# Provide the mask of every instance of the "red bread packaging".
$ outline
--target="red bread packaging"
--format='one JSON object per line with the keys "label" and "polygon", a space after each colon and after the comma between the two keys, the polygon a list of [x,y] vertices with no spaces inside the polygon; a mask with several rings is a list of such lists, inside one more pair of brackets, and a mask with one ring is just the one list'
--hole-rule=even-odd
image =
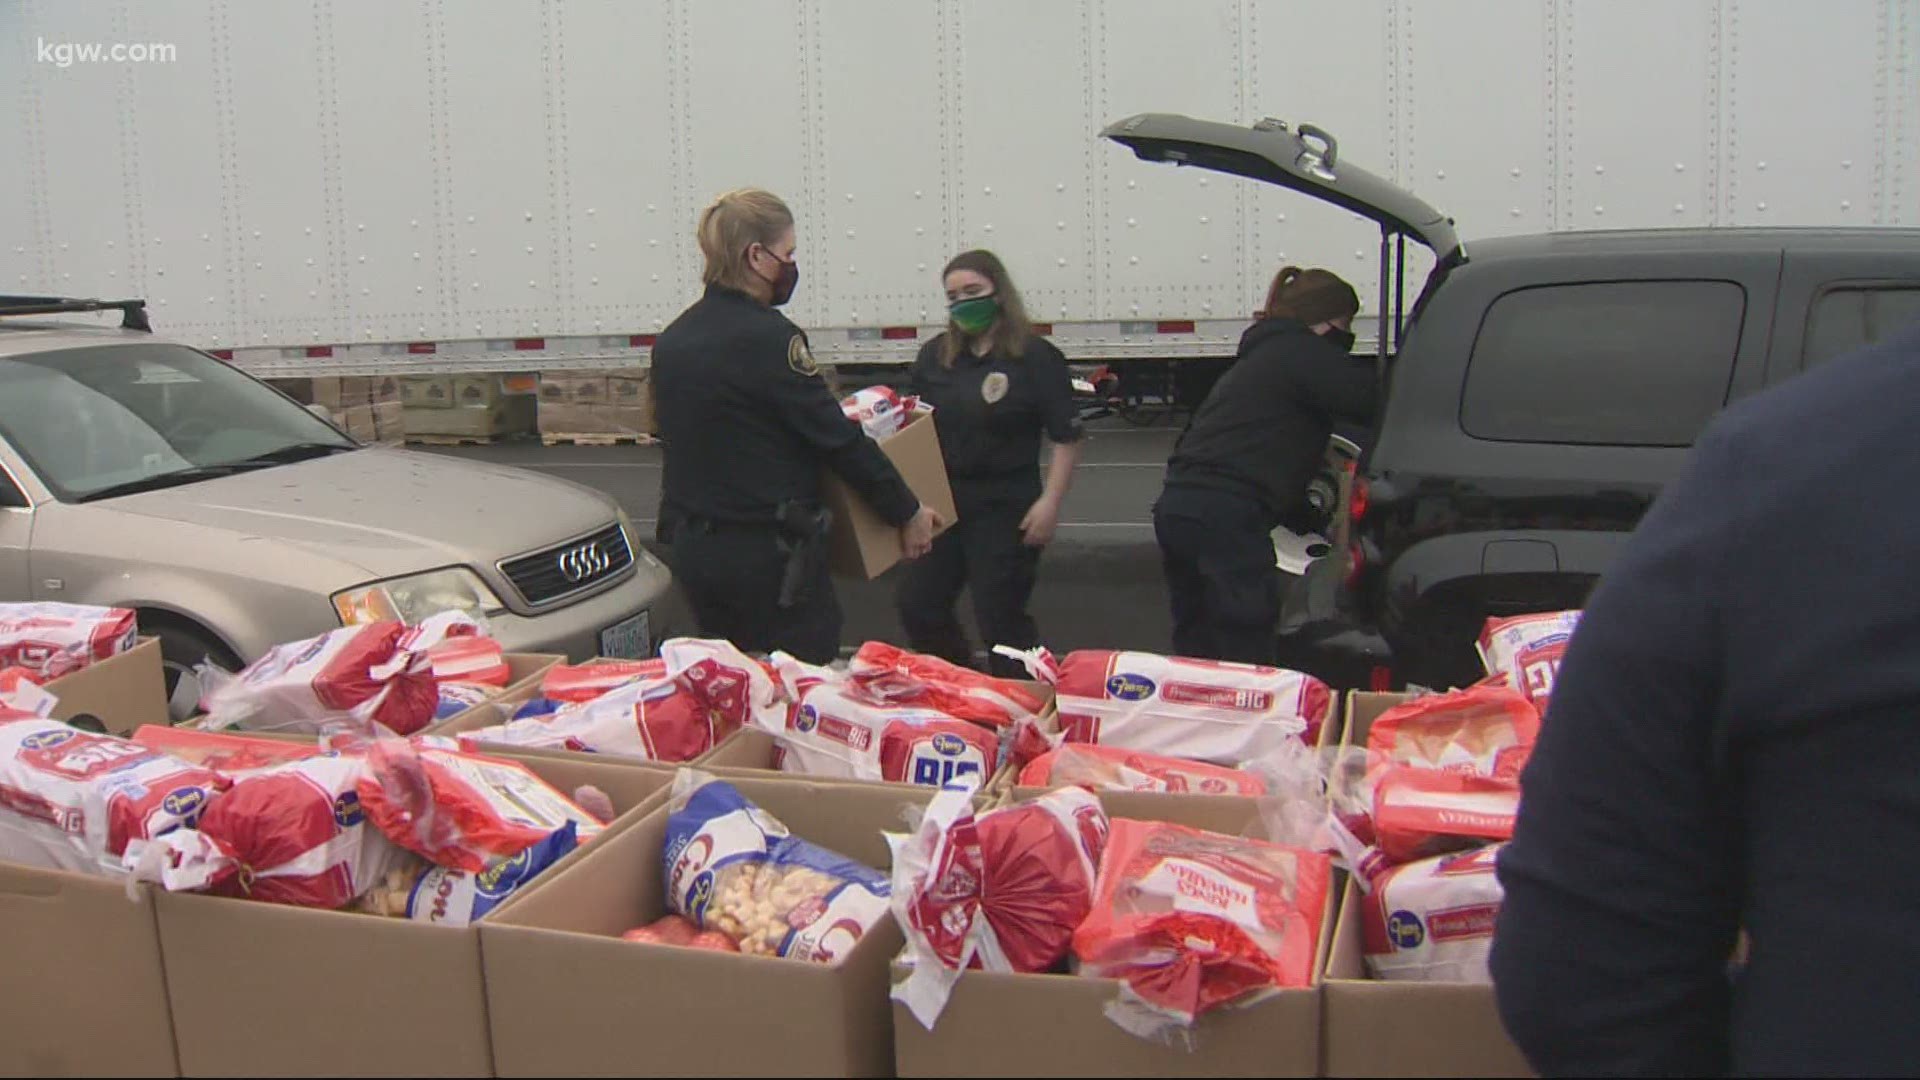
{"label": "red bread packaging", "polygon": [[866,642],[848,663],[848,675],[872,697],[888,703],[920,706],[952,717],[999,728],[1042,714],[1048,701],[1031,687],[1016,681],[992,677],[932,656],[920,654],[882,643]]}
{"label": "red bread packaging", "polygon": [[1501,685],[1481,684],[1467,689],[1417,697],[1380,715],[1368,731],[1367,748],[1391,764],[1502,779],[1517,779],[1537,740],[1541,721],[1536,707],[1518,692]]}
{"label": "red bread packaging", "polygon": [[404,864],[406,855],[366,821],[358,790],[368,771],[361,757],[326,754],[239,774],[231,789],[216,799],[194,828],[180,829],[143,844],[130,845],[124,862],[133,879],[156,883],[171,891],[193,891],[329,910],[346,906]]}
{"label": "red bread packaging", "polygon": [[235,734],[157,725],[144,725],[132,734],[131,741],[181,760],[227,775],[287,764],[316,756],[324,751],[317,745]]}
{"label": "red bread packaging", "polygon": [[1362,918],[1364,955],[1371,977],[1383,980],[1490,984],[1488,961],[1503,893],[1495,871],[1500,844],[1460,853],[1450,854],[1383,870],[1370,881]]}
{"label": "red bread packaging", "polygon": [[10,710],[0,713],[0,861],[112,876],[123,871],[122,857],[130,845],[193,824],[228,783],[217,774],[125,739],[86,732],[60,722]]}
{"label": "red bread packaging", "polygon": [[1476,645],[1486,671],[1534,703],[1542,713],[1546,711],[1561,660],[1580,620],[1580,609],[1505,618],[1489,618]]}
{"label": "red bread packaging", "polygon": [[1069,743],[1043,754],[1027,763],[1018,776],[1018,784],[1027,787],[1049,787],[1059,785],[1077,785],[1099,790],[1121,790],[1166,793],[1186,793],[1256,797],[1267,792],[1264,782],[1250,773],[1211,764],[1097,745]]}
{"label": "red bread packaging", "polygon": [[542,680],[541,696],[557,702],[579,704],[592,701],[628,683],[644,679],[658,679],[667,676],[667,666],[663,659],[636,661],[598,661],[582,665],[559,665],[549,670]]}
{"label": "red bread packaging", "polygon": [[891,906],[907,937],[913,970],[892,992],[931,1030],[961,972],[969,967],[998,972],[1037,973],[1054,969],[1068,955],[1074,930],[1091,911],[1099,864],[1106,845],[1108,820],[1096,797],[1082,788],[1064,788],[1031,801],[976,816],[973,811],[971,780],[935,794],[914,834],[887,834],[894,854]]}
{"label": "red bread packaging", "polygon": [[921,705],[889,703],[869,695],[860,683],[780,658],[779,665],[794,705],[785,714],[771,713],[756,718],[761,727],[779,740],[778,767],[783,771],[817,777],[907,783],[938,787],[976,775],[982,784],[999,768],[999,737],[990,729]]}
{"label": "red bread packaging", "polygon": [[315,734],[364,728],[370,720],[399,735],[408,735],[428,725],[438,710],[439,696],[429,657],[424,650],[416,651],[409,644],[418,642],[417,632],[395,620],[338,629],[310,640],[277,646],[235,677],[209,667],[202,669],[203,683],[210,686],[202,701],[211,729],[236,728]]}
{"label": "red bread packaging", "polygon": [[[1443,853],[1511,839],[1522,793],[1517,781],[1399,766],[1386,769],[1374,782],[1373,828],[1379,853],[1392,863],[1405,863]],[[1371,873],[1372,866],[1355,866],[1361,873]]]}
{"label": "red bread packaging", "polygon": [[1110,1019],[1138,1037],[1160,1039],[1179,1035],[1210,1009],[1251,1002],[1280,989],[1312,986],[1328,902],[1331,864],[1325,855],[1289,846],[1207,832],[1173,824],[1114,819],[1091,914],[1074,935],[1073,949],[1082,975],[1124,980],[1120,998],[1106,1009]]}
{"label": "red bread packaging", "polygon": [[137,618],[132,610],[57,603],[0,604],[0,668],[20,666],[40,681],[50,681],[81,670],[94,663],[130,651],[137,643]]}
{"label": "red bread packaging", "polygon": [[605,825],[520,763],[382,738],[363,748],[367,769],[355,789],[369,819],[395,843],[440,866],[472,873],[482,872],[490,861],[518,854],[572,821],[580,843],[600,833]]}
{"label": "red bread packaging", "polygon": [[1092,743],[1232,767],[1267,754],[1286,739],[1316,743],[1322,726],[1332,714],[1335,694],[1327,684],[1309,675],[1277,668],[1131,652],[1080,650],[1057,662],[1043,650],[1025,653],[999,648],[995,651],[1022,660],[1037,679],[1054,685],[1061,729],[1067,742]]}

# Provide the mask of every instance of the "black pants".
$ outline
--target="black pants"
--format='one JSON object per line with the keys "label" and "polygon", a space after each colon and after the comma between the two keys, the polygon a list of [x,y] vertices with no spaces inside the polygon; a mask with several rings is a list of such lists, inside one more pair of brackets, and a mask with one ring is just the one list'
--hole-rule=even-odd
{"label": "black pants", "polygon": [[1176,654],[1189,657],[1271,665],[1275,660],[1277,626],[1281,610],[1281,584],[1266,516],[1256,503],[1229,494],[1182,488],[1168,488],[1154,509],[1155,528],[1170,596],[1173,621],[1173,643]]}
{"label": "black pants", "polygon": [[1019,527],[1032,501],[1009,500],[958,506],[958,524],[936,539],[931,553],[908,565],[897,594],[897,608],[911,648],[965,666],[972,666],[972,646],[954,611],[961,590],[970,587],[977,626],[989,650],[989,671],[1002,677],[1027,678],[1027,673],[1020,663],[990,653],[995,644],[1026,650],[1040,644],[1037,626],[1027,609],[1035,581],[1040,549],[1025,546]]}
{"label": "black pants", "polygon": [[842,614],[828,568],[824,544],[818,545],[796,604],[783,609],[778,600],[788,558],[775,527],[682,522],[674,532],[672,568],[689,601],[702,636],[727,639],[745,652],[765,654],[780,649],[807,663],[826,664],[839,657]]}

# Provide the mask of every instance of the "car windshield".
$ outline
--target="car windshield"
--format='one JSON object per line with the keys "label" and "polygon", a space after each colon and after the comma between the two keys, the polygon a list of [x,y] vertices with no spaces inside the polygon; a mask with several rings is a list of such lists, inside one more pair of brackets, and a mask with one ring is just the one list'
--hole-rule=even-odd
{"label": "car windshield", "polygon": [[70,502],[165,486],[357,448],[350,439],[283,395],[213,358],[183,346],[155,343],[64,349],[0,359],[0,434],[58,498]]}

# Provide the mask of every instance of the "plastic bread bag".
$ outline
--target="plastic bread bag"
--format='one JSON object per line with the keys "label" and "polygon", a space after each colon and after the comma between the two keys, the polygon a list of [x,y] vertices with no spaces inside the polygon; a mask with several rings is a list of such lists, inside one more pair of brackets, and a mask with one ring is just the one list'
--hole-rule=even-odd
{"label": "plastic bread bag", "polygon": [[0,862],[112,876],[123,873],[122,858],[130,846],[194,824],[229,783],[222,775],[129,740],[83,731],[58,721],[12,711],[0,716]]}
{"label": "plastic bread bag", "polygon": [[1266,792],[1266,784],[1248,771],[1141,752],[1089,744],[1068,743],[1047,752],[1023,766],[1017,782],[1024,787],[1076,785],[1097,789],[1173,793],[1186,793],[1256,797]]}
{"label": "plastic bread bag", "polygon": [[518,855],[571,821],[581,842],[599,834],[605,824],[523,765],[513,761],[411,744],[405,740],[381,737],[360,748],[369,767],[357,786],[360,803],[372,823],[396,844],[440,866],[479,873],[497,859]]}
{"label": "plastic bread bag", "polygon": [[329,753],[240,773],[229,790],[216,798],[195,826],[173,831],[147,842],[129,845],[124,862],[132,880],[152,882],[170,891],[190,891],[331,910],[347,906],[401,864],[405,854],[366,821],[357,790],[368,769],[360,757]]}
{"label": "plastic bread bag", "polygon": [[201,703],[210,729],[242,729],[311,734],[370,729],[374,723],[397,735],[409,735],[431,723],[439,705],[439,693],[427,652],[409,646],[423,644],[418,634],[395,620],[337,629],[314,639],[277,646],[236,676],[209,664],[199,668],[204,691]]}
{"label": "plastic bread bag", "polygon": [[1282,989],[1312,987],[1329,896],[1331,862],[1325,855],[1299,847],[1203,831],[1174,824],[1114,818],[1091,913],[1074,934],[1073,947],[1081,975],[1123,980],[1121,994],[1106,1010],[1109,1019],[1136,1036],[1159,1041],[1180,1041],[1206,1011],[1252,1003]]}
{"label": "plastic bread bag", "polygon": [[912,834],[886,834],[893,853],[892,909],[907,938],[911,972],[892,992],[926,1028],[932,1029],[963,969],[1031,973],[1051,971],[1069,954],[1074,930],[1089,916],[1109,822],[1097,798],[1081,788],[1067,788],[984,814],[976,814],[971,776],[935,794]]}
{"label": "plastic bread bag", "polygon": [[0,604],[0,668],[19,667],[32,674],[36,680],[51,681],[133,649],[137,643],[137,616],[132,610],[49,602]]}
{"label": "plastic bread bag", "polygon": [[479,873],[439,866],[415,858],[405,867],[389,873],[362,898],[361,911],[436,925],[465,926],[477,922],[571,852],[579,844],[574,821],[567,821],[547,836],[514,855],[494,858]]}
{"label": "plastic bread bag", "polygon": [[1042,649],[1026,653],[997,646],[995,652],[1023,661],[1036,679],[1054,685],[1060,725],[1066,742],[1092,743],[1229,766],[1259,756],[1286,739],[1314,743],[1333,711],[1335,697],[1330,687],[1315,677],[1284,669],[1111,650],[1080,650],[1057,662]]}
{"label": "plastic bread bag", "polygon": [[848,664],[848,676],[870,695],[886,702],[923,706],[961,720],[966,720],[996,728],[1008,726],[1023,718],[1034,717],[1045,711],[1047,699],[1028,685],[963,668],[936,657],[919,654],[874,640],[861,645]]}
{"label": "plastic bread bag", "polygon": [[697,770],[681,769],[671,790],[664,863],[668,910],[693,920],[704,930],[718,930],[736,942],[744,954],[837,965],[888,912],[890,886],[886,874],[791,835],[784,824],[749,801],[733,786]]}
{"label": "plastic bread bag", "polygon": [[1393,764],[1503,779],[1517,779],[1537,740],[1541,723],[1538,710],[1525,696],[1503,685],[1480,684],[1466,689],[1420,697],[1393,708],[1376,718],[1368,730],[1367,747]]}

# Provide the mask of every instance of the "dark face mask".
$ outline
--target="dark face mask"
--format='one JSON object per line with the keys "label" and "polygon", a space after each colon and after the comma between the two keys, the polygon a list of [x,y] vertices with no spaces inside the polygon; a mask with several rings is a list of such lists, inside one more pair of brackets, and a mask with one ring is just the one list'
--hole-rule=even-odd
{"label": "dark face mask", "polygon": [[1342,330],[1338,328],[1331,328],[1322,335],[1326,341],[1338,348],[1342,352],[1351,353],[1356,342],[1356,335],[1350,330]]}
{"label": "dark face mask", "polygon": [[770,284],[772,293],[769,303],[775,307],[783,306],[790,300],[797,286],[799,275],[797,260],[788,261],[780,259],[769,250],[768,254],[774,258],[780,267],[776,277]]}

